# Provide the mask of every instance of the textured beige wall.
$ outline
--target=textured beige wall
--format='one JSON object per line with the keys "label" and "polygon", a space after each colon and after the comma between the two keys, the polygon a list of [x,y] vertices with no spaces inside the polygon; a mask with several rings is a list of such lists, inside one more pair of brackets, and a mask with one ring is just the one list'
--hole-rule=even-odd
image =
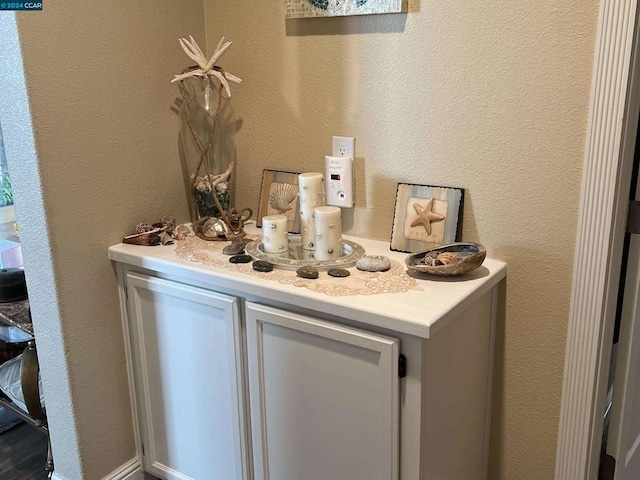
{"label": "textured beige wall", "polygon": [[[177,2],[172,0],[104,1],[94,0],[79,2],[63,0],[45,3],[44,11],[17,15],[30,102],[56,283],[72,401],[67,407],[68,417],[52,419],[53,437],[57,439],[56,425],[75,423],[83,479],[99,479],[135,456],[120,314],[115,275],[107,258],[107,248],[120,240],[138,221],[155,221],[168,213],[186,222],[187,212],[177,153],[177,119],[171,108],[179,90],[169,80],[185,67],[185,57],[176,39],[189,34],[204,37],[203,5],[201,1]],[[40,347],[45,355],[54,349],[47,344],[55,327],[45,318],[35,320]],[[28,204],[19,209],[18,219],[28,231],[30,220],[35,222]],[[29,277],[38,277],[38,263],[26,265]],[[52,403],[56,403],[56,388],[51,388]],[[18,177],[38,172],[22,172],[16,167]],[[45,378],[45,383],[56,384],[57,378]]]}
{"label": "textured beige wall", "polygon": [[284,2],[273,2],[269,8],[263,0],[205,0],[208,48],[211,52],[222,34],[235,42],[220,64],[245,81],[234,89],[234,103],[244,125],[238,137],[239,171],[239,204],[256,208],[262,168],[301,171],[322,169],[323,155],[329,153],[332,133],[357,137],[357,207],[346,221],[353,233],[388,240],[397,181],[465,187],[464,239],[485,243],[491,255],[509,262],[507,319],[498,329],[491,464],[491,479],[553,479],[576,224],[598,10],[597,0],[534,0],[527,2],[471,0],[410,1],[410,14],[330,19],[284,21]]}

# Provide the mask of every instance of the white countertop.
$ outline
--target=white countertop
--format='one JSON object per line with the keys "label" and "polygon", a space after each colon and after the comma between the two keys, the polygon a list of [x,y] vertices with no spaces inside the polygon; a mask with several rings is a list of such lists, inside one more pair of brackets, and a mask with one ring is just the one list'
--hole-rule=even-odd
{"label": "white countertop", "polygon": [[[231,270],[213,267],[176,258],[175,245],[150,247],[120,244],[109,248],[109,258],[113,261],[135,266],[175,277],[181,277],[186,284],[190,281],[241,292],[254,296],[305,308],[423,338],[429,338],[451,318],[463,310],[506,277],[507,263],[487,258],[481,267],[467,275],[458,277],[435,277],[424,274],[419,276],[418,283],[425,291],[413,290],[403,293],[343,296],[337,297],[315,292],[311,290],[271,281]],[[355,241],[364,247],[367,255],[384,255],[403,264],[406,254],[390,251],[389,243],[354,237],[344,236],[350,240]],[[248,228],[249,233],[261,233],[258,229]]]}

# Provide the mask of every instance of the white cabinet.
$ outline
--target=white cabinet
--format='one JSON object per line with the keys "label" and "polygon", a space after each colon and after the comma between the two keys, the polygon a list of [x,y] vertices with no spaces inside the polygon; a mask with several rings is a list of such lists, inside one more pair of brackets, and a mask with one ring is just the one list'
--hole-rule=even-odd
{"label": "white cabinet", "polygon": [[[410,291],[392,294],[332,296],[236,270],[179,260],[172,246],[152,247],[117,245],[108,250],[118,273],[135,424],[141,469],[162,479],[227,480],[480,480],[486,478],[491,404],[494,326],[503,319],[505,264],[488,258],[479,270],[461,279],[420,279]],[[400,263],[405,255],[389,251],[387,243],[354,238],[370,255],[385,255]],[[398,376],[399,357],[406,358],[406,377]]]}
{"label": "white cabinet", "polygon": [[212,479],[239,480],[248,479],[246,460],[240,321],[238,302],[236,298],[136,273],[127,273],[126,278],[126,290],[128,299],[129,331],[131,337],[144,470],[163,479],[197,480]]}
{"label": "white cabinet", "polygon": [[249,382],[255,480],[398,480],[398,458],[399,392],[398,366],[399,342],[395,339],[248,302],[246,309]]}

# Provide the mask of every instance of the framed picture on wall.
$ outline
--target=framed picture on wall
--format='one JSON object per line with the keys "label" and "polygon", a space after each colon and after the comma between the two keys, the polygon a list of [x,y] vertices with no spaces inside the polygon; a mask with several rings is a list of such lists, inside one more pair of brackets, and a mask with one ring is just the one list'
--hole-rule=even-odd
{"label": "framed picture on wall", "polygon": [[399,183],[397,189],[391,240],[391,250],[409,253],[415,253],[431,249],[441,245],[460,241],[461,236],[464,190],[459,188]]}
{"label": "framed picture on wall", "polygon": [[407,11],[407,0],[285,0],[286,14],[287,19],[296,18],[327,17],[359,15],[377,14],[400,13]]}
{"label": "framed picture on wall", "polygon": [[299,173],[264,169],[263,172],[257,219],[257,226],[262,228],[262,217],[270,215],[285,215],[288,219],[288,229],[289,233],[300,233],[300,226],[298,186],[298,177]]}

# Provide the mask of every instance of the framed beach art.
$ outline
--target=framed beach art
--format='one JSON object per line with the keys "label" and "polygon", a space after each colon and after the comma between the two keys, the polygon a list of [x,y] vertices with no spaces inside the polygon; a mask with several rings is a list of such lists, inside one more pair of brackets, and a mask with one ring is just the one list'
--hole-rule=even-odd
{"label": "framed beach art", "polygon": [[442,245],[460,241],[461,237],[464,190],[459,188],[399,183],[397,189],[390,250],[411,253],[415,253],[438,247]]}
{"label": "framed beach art", "polygon": [[407,0],[285,0],[286,14],[286,19],[299,18],[328,17],[377,14],[400,13],[407,11]]}
{"label": "framed beach art", "polygon": [[300,224],[298,186],[298,177],[299,173],[264,169],[263,172],[257,219],[256,223],[258,227],[262,228],[262,217],[272,215],[285,215],[288,220],[287,226],[289,233],[300,233]]}

